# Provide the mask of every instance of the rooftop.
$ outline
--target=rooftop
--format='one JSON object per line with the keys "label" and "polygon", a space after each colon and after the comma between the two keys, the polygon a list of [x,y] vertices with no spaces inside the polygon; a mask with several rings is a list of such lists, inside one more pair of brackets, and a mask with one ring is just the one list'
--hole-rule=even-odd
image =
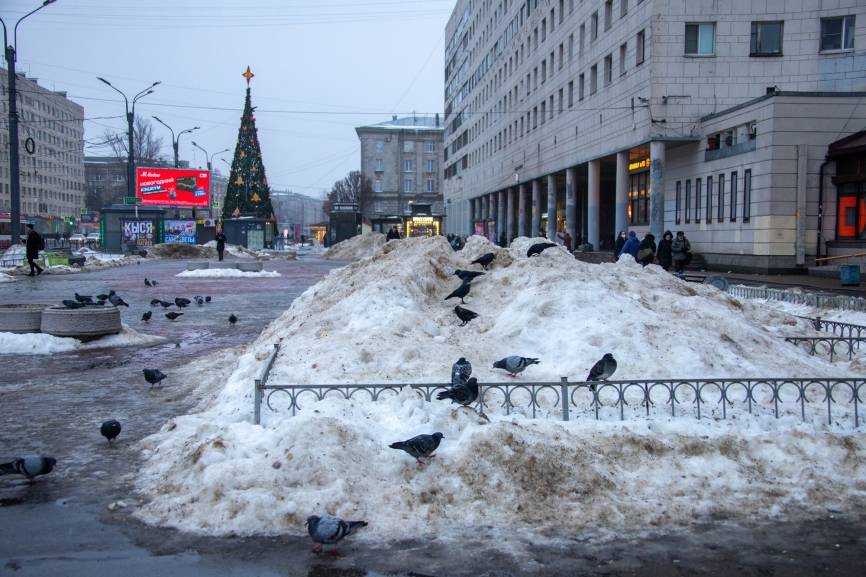
{"label": "rooftop", "polygon": [[410,130],[414,129],[419,130],[443,130],[444,128],[439,115],[437,114],[432,116],[426,115],[415,115],[399,118],[395,114],[390,121],[358,127],[358,129],[398,129]]}

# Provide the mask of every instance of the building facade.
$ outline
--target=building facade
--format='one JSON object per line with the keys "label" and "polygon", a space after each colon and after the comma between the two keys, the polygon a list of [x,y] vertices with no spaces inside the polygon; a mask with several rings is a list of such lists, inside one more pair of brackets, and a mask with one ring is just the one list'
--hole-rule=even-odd
{"label": "building facade", "polygon": [[442,220],[445,214],[442,191],[442,158],[443,128],[438,115],[432,116],[393,117],[391,121],[356,128],[361,147],[361,172],[372,183],[372,197],[361,206],[362,218],[376,231],[386,232],[394,225],[402,236],[427,236],[442,233]]}
{"label": "building facade", "polygon": [[840,239],[838,214],[851,220],[839,211],[834,160],[827,162],[830,146],[866,127],[866,4],[856,0],[574,0],[459,0],[446,29],[444,192],[448,209],[446,231],[461,234],[475,233],[494,238],[569,232],[573,239],[604,249],[612,246],[617,231],[631,229],[660,237],[664,230],[682,230],[710,265],[745,270],[792,270],[808,265]]}
{"label": "building facade", "polygon": [[306,238],[319,238],[316,233],[327,220],[327,216],[323,211],[323,200],[288,191],[271,191],[271,198],[278,224],[278,231],[286,238],[300,241],[302,235]]}
{"label": "building facade", "polygon": [[[39,85],[36,79],[30,79],[19,72],[16,84],[19,125],[20,208],[22,219],[40,222],[40,229],[46,232],[66,232],[66,223],[78,217],[85,205],[84,146],[83,107],[68,99],[65,92],[52,91]],[[3,120],[0,124],[0,212],[7,216],[11,209],[11,189],[9,148],[7,71],[0,68],[0,116]]]}

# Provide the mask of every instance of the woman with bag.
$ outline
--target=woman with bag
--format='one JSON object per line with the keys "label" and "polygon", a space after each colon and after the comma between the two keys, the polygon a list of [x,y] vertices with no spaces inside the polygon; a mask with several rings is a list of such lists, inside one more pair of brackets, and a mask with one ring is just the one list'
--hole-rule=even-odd
{"label": "woman with bag", "polygon": [[685,265],[691,260],[690,249],[690,243],[682,231],[678,231],[675,238],[672,243],[671,247],[673,260],[676,274],[682,275]]}
{"label": "woman with bag", "polygon": [[647,233],[642,240],[638,248],[637,258],[636,260],[645,267],[646,266],[654,261],[656,250],[656,245],[654,237],[651,233]]}

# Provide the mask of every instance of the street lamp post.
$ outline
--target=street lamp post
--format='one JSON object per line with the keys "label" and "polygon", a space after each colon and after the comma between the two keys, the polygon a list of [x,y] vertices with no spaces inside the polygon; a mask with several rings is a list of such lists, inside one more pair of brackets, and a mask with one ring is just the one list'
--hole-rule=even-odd
{"label": "street lamp post", "polygon": [[[212,170],[212,161],[214,156],[231,150],[229,149],[225,149],[215,153],[209,156],[207,150],[199,145],[194,141],[190,143],[195,147],[199,149],[204,152],[207,163],[207,168],[210,178],[210,174]],[[211,183],[212,188],[213,183]]]}
{"label": "street lamp post", "polygon": [[3,30],[5,59],[7,64],[8,102],[9,148],[10,170],[10,244],[15,245],[20,244],[20,190],[19,145],[15,63],[17,48],[17,29],[23,20],[56,0],[44,0],[42,4],[19,19],[13,27],[13,40],[11,44],[7,41],[7,32],[5,22],[0,18]]}
{"label": "street lamp post", "polygon": [[173,129],[158,117],[152,115],[152,118],[167,128],[168,128],[172,136],[172,143],[174,158],[174,167],[179,168],[179,141],[181,136],[186,133],[190,133],[201,128],[197,126],[180,131],[176,137]]}

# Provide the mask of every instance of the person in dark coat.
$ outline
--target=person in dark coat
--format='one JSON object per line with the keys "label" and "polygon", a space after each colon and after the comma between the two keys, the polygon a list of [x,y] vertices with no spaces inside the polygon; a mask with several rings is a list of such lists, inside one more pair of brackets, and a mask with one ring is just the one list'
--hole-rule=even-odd
{"label": "person in dark coat", "polygon": [[658,264],[667,271],[672,266],[672,245],[673,235],[669,230],[664,232],[663,239],[658,243],[657,252]]}
{"label": "person in dark coat", "polygon": [[624,244],[622,248],[621,254],[630,254],[636,261],[640,243],[638,240],[634,231],[628,231],[628,237]]}
{"label": "person in dark coat", "polygon": [[615,242],[614,248],[615,256],[618,259],[622,251],[622,249],[626,242],[627,238],[625,230],[620,232]]}
{"label": "person in dark coat", "polygon": [[676,234],[676,238],[672,241],[672,255],[675,271],[676,273],[681,275],[688,260],[690,260],[690,252],[691,248],[688,240],[682,231],[678,231]]}
{"label": "person in dark coat", "polygon": [[226,235],[223,232],[221,228],[217,233],[215,239],[216,237],[218,256],[219,261],[223,261],[224,257],[225,246],[227,239]]}
{"label": "person in dark coat", "polygon": [[656,245],[654,237],[651,233],[647,233],[641,241],[639,246],[637,259],[644,267],[653,263],[656,252]]}
{"label": "person in dark coat", "polygon": [[28,231],[25,245],[26,247],[26,258],[30,268],[29,276],[33,276],[40,275],[44,270],[37,265],[35,261],[38,257],[39,251],[44,249],[44,240],[34,229],[34,225],[29,223],[25,225]]}

